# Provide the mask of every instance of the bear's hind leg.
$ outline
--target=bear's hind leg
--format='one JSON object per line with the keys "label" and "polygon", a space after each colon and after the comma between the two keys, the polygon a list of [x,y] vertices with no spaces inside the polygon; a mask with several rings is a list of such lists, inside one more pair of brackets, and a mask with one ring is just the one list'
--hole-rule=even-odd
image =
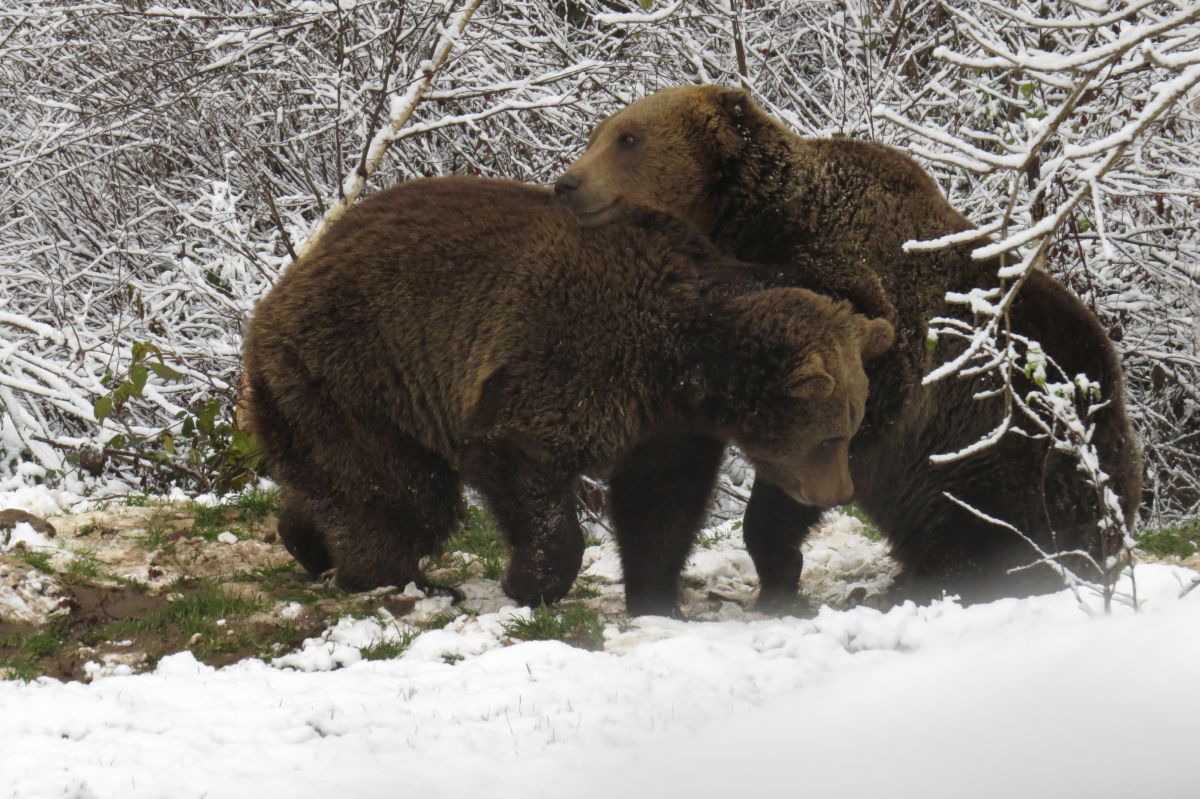
{"label": "bear's hind leg", "polygon": [[509,564],[501,586],[506,594],[521,604],[533,607],[558,601],[569,591],[581,567],[584,547],[583,535],[577,519],[573,475],[509,450],[499,448],[484,452],[475,453],[470,473],[476,476],[470,483],[482,493],[509,545]]}
{"label": "bear's hind leg", "polygon": [[434,552],[463,520],[463,505],[460,481],[456,473],[443,458],[403,436],[392,436],[385,451],[370,453],[383,461],[373,461],[372,475],[357,485],[344,483],[337,505],[326,525],[326,542],[334,564],[337,585],[347,591],[361,591],[390,585],[402,588],[409,582],[425,584],[419,569],[419,559]]}
{"label": "bear's hind leg", "polygon": [[610,507],[623,568],[627,609],[630,615],[681,615],[678,605],[678,581],[691,549],[713,488],[724,447],[721,442],[706,437],[681,435],[656,438],[644,443],[623,461],[610,481]]}

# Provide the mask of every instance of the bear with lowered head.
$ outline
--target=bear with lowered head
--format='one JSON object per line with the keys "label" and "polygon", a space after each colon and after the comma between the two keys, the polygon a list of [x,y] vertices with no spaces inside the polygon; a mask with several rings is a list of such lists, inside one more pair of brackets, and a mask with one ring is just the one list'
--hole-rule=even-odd
{"label": "bear with lowered head", "polygon": [[[1019,534],[965,509],[946,494],[1018,529],[1045,553],[1087,552],[1090,558],[1064,556],[1063,564],[1086,576],[1095,576],[1090,566],[1119,548],[1121,533],[1100,525],[1103,494],[1080,479],[1074,455],[1054,451],[1043,436],[1010,432],[990,447],[953,462],[931,462],[930,455],[959,452],[995,429],[1005,414],[1003,394],[984,377],[947,379],[924,386],[921,379],[938,363],[961,353],[961,343],[945,341],[930,352],[926,345],[930,318],[941,316],[972,322],[969,309],[946,303],[946,293],[998,286],[999,261],[971,259],[971,242],[927,252],[903,250],[907,240],[929,240],[972,228],[948,203],[927,174],[900,151],[864,140],[800,138],[761,110],[743,90],[715,86],[689,86],[657,92],[610,116],[594,130],[584,154],[556,181],[555,191],[584,224],[601,224],[632,204],[675,213],[692,222],[728,255],[778,268],[778,281],[850,300],[860,312],[895,322],[897,346],[868,367],[871,389],[863,424],[850,449],[856,504],[883,530],[902,569],[896,594],[921,600],[952,591],[968,601],[1056,590],[1063,582],[1051,567],[1024,568],[1040,556]],[[1009,314],[1014,333],[1036,340],[1067,376],[1085,375],[1101,387],[1102,396],[1093,403],[1094,445],[1127,525],[1132,525],[1140,501],[1141,453],[1126,411],[1120,362],[1107,333],[1083,302],[1043,271],[1029,273]],[[760,607],[788,606],[795,594],[802,566],[799,544],[822,511],[819,503],[804,504],[760,471],[744,516],[745,541],[760,575]],[[1018,372],[1014,386],[1021,396],[1035,387]]]}
{"label": "bear with lowered head", "polygon": [[628,610],[634,613],[677,613],[677,582],[705,510],[726,441],[736,442],[773,486],[797,503],[831,506],[852,495],[848,444],[862,421],[868,386],[863,363],[881,355],[894,343],[891,323],[854,314],[848,304],[795,287],[764,287],[756,267],[725,257],[687,224],[665,214],[631,209],[604,225],[584,226],[548,190],[478,178],[441,178],[404,183],[369,198],[336,222],[309,254],[288,269],[256,309],[244,344],[250,408],[270,472],[284,488],[279,534],[289,550],[315,577],[333,568],[338,585],[352,591],[422,580],[418,565],[460,524],[464,482],[482,494],[507,540],[510,556],[503,588],[522,604],[550,603],[566,595],[580,567],[584,546],[572,489],[580,473],[611,479],[611,512],[624,570]]}

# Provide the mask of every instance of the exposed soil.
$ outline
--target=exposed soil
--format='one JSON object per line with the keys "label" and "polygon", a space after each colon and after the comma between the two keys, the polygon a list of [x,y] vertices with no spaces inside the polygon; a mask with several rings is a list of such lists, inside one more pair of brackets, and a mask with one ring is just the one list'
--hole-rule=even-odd
{"label": "exposed soil", "polygon": [[[421,592],[387,589],[353,595],[309,578],[277,541],[275,495],[253,491],[216,507],[135,497],[88,511],[39,520],[13,514],[9,530],[0,530],[0,677],[31,679],[42,675],[74,681],[152,669],[162,656],[188,649],[202,662],[219,667],[248,657],[269,659],[295,650],[345,616],[372,617],[416,633],[447,624],[461,613],[489,613],[511,604],[500,588],[505,556],[488,515],[472,507],[466,527],[450,540],[445,554],[427,564],[427,577],[454,589],[461,602],[425,601]],[[883,545],[866,540],[860,523],[844,516],[830,523],[808,545],[805,585],[814,609],[822,603],[841,607],[867,601],[890,581]],[[568,599],[513,632],[513,638],[552,637],[586,646],[598,646],[604,622],[620,619],[625,614],[619,562],[612,544],[590,541],[582,573]],[[743,618],[753,603],[756,579],[734,522],[729,520],[703,532],[691,569],[681,582],[684,614],[693,619]],[[364,657],[393,655],[385,648]],[[803,600],[791,612],[805,613]]]}
{"label": "exposed soil", "polygon": [[311,580],[276,540],[273,497],[266,493],[240,505],[210,508],[190,503],[148,502],[142,506],[112,505],[88,512],[52,518],[49,526],[33,526],[47,538],[39,544],[18,543],[0,556],[0,675],[27,678],[44,675],[62,679],[89,679],[98,674],[127,673],[151,668],[164,655],[187,649],[209,665],[220,666],[253,656],[266,658],[292,650],[342,616],[386,613],[396,618],[411,610],[417,599],[388,591],[349,595],[332,586]]}

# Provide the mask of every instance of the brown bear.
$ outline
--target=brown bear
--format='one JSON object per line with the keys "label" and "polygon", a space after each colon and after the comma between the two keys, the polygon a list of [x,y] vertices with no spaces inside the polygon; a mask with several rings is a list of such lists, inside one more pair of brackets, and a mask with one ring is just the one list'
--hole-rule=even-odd
{"label": "brown bear", "polygon": [[[996,388],[983,378],[945,380],[924,387],[922,379],[937,361],[962,351],[952,341],[927,351],[929,319],[947,315],[970,321],[970,312],[946,303],[945,294],[998,285],[998,262],[972,260],[970,243],[932,252],[904,252],[906,240],[928,240],[972,227],[948,203],[923,169],[895,149],[862,140],[801,138],[761,111],[743,91],[711,85],[669,89],[638,101],[603,121],[593,132],[585,152],[555,183],[556,193],[586,224],[600,224],[631,203],[680,214],[695,224],[727,254],[778,268],[781,282],[852,300],[859,311],[895,321],[898,344],[868,368],[871,389],[866,418],[850,452],[856,502],[884,531],[903,570],[896,593],[921,600],[951,591],[968,601],[1054,590],[1063,584],[1051,568],[1018,569],[1034,559],[1034,550],[1014,532],[973,515],[944,496],[946,492],[1016,527],[1049,553],[1081,549],[1097,557],[1119,543],[1120,533],[1100,543],[1098,493],[1080,481],[1073,456],[1051,451],[1044,437],[1007,433],[997,445],[958,462],[933,464],[930,455],[958,451],[992,430],[1003,417],[1003,397],[975,400],[976,393]],[[1079,299],[1044,272],[1030,274],[1009,314],[1013,331],[1037,340],[1070,377],[1083,373],[1103,387],[1094,443],[1128,525],[1134,521],[1140,494],[1142,457],[1126,411],[1119,358],[1099,321]],[[786,605],[795,596],[802,564],[799,543],[823,509],[797,502],[760,473],[743,519],[746,544],[759,572],[761,606]],[[1018,373],[1018,392],[1034,388]],[[1087,562],[1065,564],[1087,572]]]}
{"label": "brown bear", "polygon": [[421,580],[418,564],[460,523],[462,482],[479,491],[497,519],[511,551],[504,590],[522,604],[552,603],[566,594],[578,572],[584,547],[572,489],[579,473],[611,477],[611,512],[625,575],[630,613],[676,613],[676,585],[712,488],[725,442],[735,441],[775,486],[800,503],[835,504],[852,494],[847,447],[861,420],[868,388],[862,363],[883,353],[894,341],[890,323],[853,314],[848,304],[793,287],[762,288],[755,268],[724,256],[685,223],[660,213],[634,211],[606,226],[584,227],[545,190],[491,179],[443,178],[409,182],[378,193],[347,213],[308,255],[289,268],[257,307],[244,344],[251,410],[270,472],[285,488],[279,536],[314,577],[332,567],[340,587],[357,590]]}

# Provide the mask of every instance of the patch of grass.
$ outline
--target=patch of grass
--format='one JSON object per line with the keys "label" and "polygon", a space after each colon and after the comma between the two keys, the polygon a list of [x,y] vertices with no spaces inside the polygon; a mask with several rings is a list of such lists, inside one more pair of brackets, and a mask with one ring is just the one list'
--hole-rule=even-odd
{"label": "patch of grass", "polygon": [[37,570],[44,573],[53,574],[54,570],[51,564],[52,554],[42,551],[19,549],[14,554],[19,558]]}
{"label": "patch of grass", "polygon": [[424,630],[435,630],[442,629],[462,615],[475,615],[466,611],[456,610],[448,610],[431,617],[418,625]]}
{"label": "patch of grass", "polygon": [[[467,513],[467,519],[465,525],[445,542],[442,550],[448,553],[466,553],[474,556],[483,577],[493,580],[498,580],[503,576],[506,562],[506,548],[499,536],[495,520],[484,510],[475,506],[469,506]],[[454,557],[448,567],[454,570],[459,585],[469,577],[472,560],[460,557]]]}
{"label": "patch of grass", "polygon": [[124,496],[122,500],[122,505],[129,507],[145,507],[149,504],[150,496],[145,493],[132,493]]}
{"label": "patch of grass", "polygon": [[402,632],[399,638],[391,641],[381,640],[359,650],[364,660],[384,660],[396,658],[406,650],[419,635],[419,631],[407,630]]}
{"label": "patch of grass", "polygon": [[138,579],[126,577],[109,573],[104,573],[103,577],[122,586],[143,594],[149,592],[150,585]]}
{"label": "patch of grass", "polygon": [[241,654],[247,656],[257,656],[266,659],[299,646],[308,635],[307,631],[294,624],[285,624],[266,630],[249,629],[237,630],[227,630],[228,625],[221,627],[215,627],[196,644],[193,651],[200,658],[226,654]]}
{"label": "patch of grass", "polygon": [[580,574],[576,579],[569,596],[573,599],[589,599],[599,596],[601,592],[598,586],[603,582],[600,578],[590,575]]}
{"label": "patch of grass", "polygon": [[876,542],[884,540],[882,534],[870,519],[855,505],[851,504],[840,507],[839,511],[857,520],[862,524],[864,535],[869,539]]}
{"label": "patch of grass", "polygon": [[193,537],[199,537],[209,542],[214,542],[219,534],[230,529],[230,522],[238,515],[230,506],[222,505],[206,505],[194,502],[189,502],[186,509],[192,514],[193,522],[189,535]]}
{"label": "patch of grass", "polygon": [[170,546],[169,531],[162,516],[156,515],[148,519],[143,532],[137,539],[137,544],[147,551],[161,550]]}
{"label": "patch of grass", "polygon": [[193,593],[175,599],[141,619],[114,621],[89,632],[85,640],[92,645],[106,641],[136,639],[140,635],[173,635],[182,643],[198,633],[205,637],[212,636],[219,629],[215,623],[218,619],[236,619],[264,609],[262,600],[227,594],[215,588],[206,587]]}
{"label": "patch of grass", "polygon": [[1150,554],[1165,557],[1188,558],[1200,552],[1200,519],[1198,519],[1143,532],[1137,539],[1137,549]]}
{"label": "patch of grass", "polygon": [[254,488],[236,496],[232,505],[245,512],[245,519],[260,520],[273,513],[279,513],[279,501],[281,492],[277,489],[267,490]]}
{"label": "patch of grass", "polygon": [[0,662],[0,680],[20,680],[24,682],[30,682],[44,674],[33,661],[19,658]]}
{"label": "patch of grass", "polygon": [[67,576],[77,582],[89,582],[102,576],[100,565],[95,557],[96,549],[81,549],[74,552],[75,557],[70,562],[67,569]]}
{"label": "patch of grass", "polygon": [[244,539],[244,532],[254,533],[263,519],[279,510],[279,490],[251,489],[243,493],[233,496],[228,501],[215,505],[206,505],[194,502],[189,503],[187,508],[194,518],[190,535],[214,542],[220,533],[228,531]]}
{"label": "patch of grass", "polygon": [[276,566],[260,567],[233,575],[230,579],[235,582],[245,583],[249,582],[258,583],[264,593],[269,594],[273,600],[281,602],[295,602],[308,606],[324,599],[339,599],[348,595],[333,583],[313,582],[293,561]]}
{"label": "patch of grass", "polygon": [[528,618],[516,618],[504,624],[503,628],[506,635],[517,640],[557,640],[586,649],[601,649],[603,644],[604,622],[596,611],[582,604],[565,606],[558,612],[544,605],[534,608]]}
{"label": "patch of grass", "polygon": [[35,659],[51,656],[62,650],[66,643],[66,638],[62,627],[57,624],[51,624],[35,632],[19,635],[13,635],[0,638],[0,647],[15,649],[30,658]]}

